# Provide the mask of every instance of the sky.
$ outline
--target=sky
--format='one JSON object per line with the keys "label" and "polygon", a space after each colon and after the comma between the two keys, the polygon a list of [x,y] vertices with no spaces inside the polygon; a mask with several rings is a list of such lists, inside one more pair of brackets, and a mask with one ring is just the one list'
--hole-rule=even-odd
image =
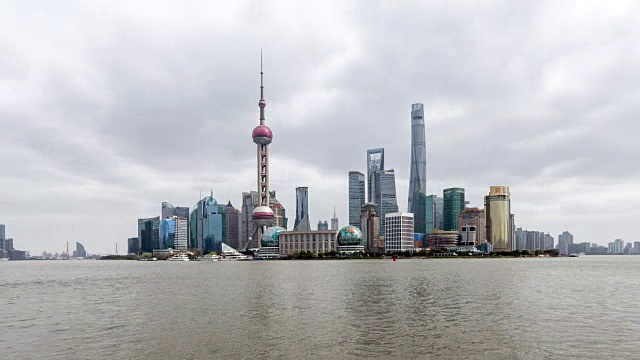
{"label": "sky", "polygon": [[274,134],[271,153],[271,187],[287,210],[291,228],[295,215],[295,187],[309,186],[309,212],[312,225],[331,218],[335,207],[341,225],[348,223],[348,170],[365,171],[366,149],[385,147],[385,167],[395,169],[399,208],[406,212],[410,154],[410,104],[424,102],[427,146],[427,191],[440,196],[446,187],[464,187],[470,206],[482,206],[491,185],[508,185],[517,227],[557,234],[568,229],[576,242],[640,241],[631,225],[640,217],[640,143],[637,139],[640,128],[640,1],[313,1],[56,1],[0,1],[0,220],[17,247],[33,253],[64,251],[66,243],[82,242],[89,253],[125,252],[128,237],[137,237],[137,218],[159,216],[162,201],[193,208],[202,192],[239,207],[243,191],[256,190],[256,148],[250,133],[258,123],[260,51],[264,53],[266,119]]}

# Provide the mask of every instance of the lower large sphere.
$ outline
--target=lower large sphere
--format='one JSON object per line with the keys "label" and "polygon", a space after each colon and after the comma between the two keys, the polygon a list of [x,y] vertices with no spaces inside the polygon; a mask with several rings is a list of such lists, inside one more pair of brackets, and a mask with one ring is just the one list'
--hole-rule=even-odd
{"label": "lower large sphere", "polygon": [[268,228],[263,235],[261,242],[261,247],[279,247],[279,233],[287,230],[283,228],[278,226],[274,226]]}
{"label": "lower large sphere", "polygon": [[362,245],[362,234],[360,230],[356,227],[352,226],[346,226],[339,230],[338,237],[338,244],[341,246],[345,246]]}

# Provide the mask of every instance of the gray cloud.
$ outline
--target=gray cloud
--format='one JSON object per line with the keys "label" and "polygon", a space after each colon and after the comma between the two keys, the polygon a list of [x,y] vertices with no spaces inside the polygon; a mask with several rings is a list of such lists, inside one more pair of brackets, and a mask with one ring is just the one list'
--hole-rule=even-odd
{"label": "gray cloud", "polygon": [[194,205],[200,192],[213,188],[217,200],[239,205],[241,192],[254,188],[255,149],[249,133],[257,123],[259,49],[264,48],[268,123],[274,131],[272,150],[272,186],[292,216],[294,212],[294,186],[309,186],[312,221],[329,219],[335,206],[342,223],[347,221],[347,170],[364,170],[366,148],[385,147],[388,167],[396,169],[400,208],[406,207],[409,152],[409,113],[411,102],[426,103],[428,154],[428,191],[439,194],[444,187],[463,186],[472,205],[480,206],[490,184],[511,185],[517,225],[557,233],[567,228],[581,241],[607,242],[618,236],[632,242],[634,234],[623,226],[639,215],[631,205],[640,198],[637,186],[640,174],[634,160],[640,155],[636,139],[640,111],[637,91],[640,29],[636,20],[640,12],[637,3],[525,3],[503,2],[484,3],[324,2],[311,5],[285,1],[218,4],[187,2],[180,6],[158,3],[64,2],[52,8],[47,2],[33,1],[0,4],[0,117],[4,134],[0,143],[0,219],[21,248],[61,251],[65,241],[83,241],[90,252],[111,252],[116,241],[124,248],[126,238],[136,234],[136,218],[157,215],[162,200],[185,206]]}

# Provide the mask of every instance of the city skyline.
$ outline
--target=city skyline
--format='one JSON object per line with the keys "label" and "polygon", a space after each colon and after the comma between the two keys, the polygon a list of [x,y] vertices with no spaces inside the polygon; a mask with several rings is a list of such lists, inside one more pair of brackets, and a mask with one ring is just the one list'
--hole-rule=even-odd
{"label": "city skyline", "polygon": [[[0,184],[0,222],[7,225],[20,247],[33,253],[64,250],[65,242],[81,242],[90,253],[108,253],[127,248],[127,239],[136,236],[138,218],[158,216],[158,203],[189,205],[197,203],[199,190],[212,188],[219,203],[241,204],[242,192],[256,189],[255,150],[248,133],[256,124],[256,84],[259,50],[265,48],[265,82],[269,84],[269,124],[277,138],[272,147],[270,189],[277,190],[280,203],[292,212],[295,207],[295,187],[308,186],[313,195],[309,205],[310,223],[332,218],[334,204],[343,225],[348,221],[347,171],[366,172],[362,159],[366,149],[385,147],[385,168],[395,169],[398,205],[404,209],[409,177],[410,128],[406,120],[409,105],[423,102],[429,143],[427,151],[428,174],[426,194],[441,195],[444,188],[463,187],[470,206],[481,207],[489,185],[509,185],[516,227],[545,230],[555,236],[568,229],[579,242],[605,244],[619,238],[629,243],[637,240],[626,225],[640,214],[629,205],[640,199],[634,185],[640,177],[632,162],[640,148],[629,136],[637,131],[631,84],[619,80],[633,77],[639,54],[626,54],[616,64],[593,60],[603,53],[621,53],[640,36],[632,21],[621,21],[615,37],[608,16],[635,18],[639,8],[596,6],[580,17],[567,14],[556,4],[506,4],[512,20],[506,32],[490,25],[506,11],[498,6],[485,5],[477,22],[470,22],[463,6],[391,4],[374,6],[361,13],[348,4],[306,4],[298,22],[284,22],[287,7],[301,9],[301,4],[258,6],[240,2],[219,7],[204,4],[200,10],[183,5],[182,11],[147,3],[135,8],[116,3],[90,9],[81,4],[55,6],[62,11],[41,20],[28,16],[20,3],[0,5],[0,43],[9,50],[0,76],[6,86],[3,121],[10,136],[2,146]],[[393,41],[401,36],[417,46],[408,49]],[[320,26],[332,13],[332,29]],[[42,11],[53,11],[52,4],[41,2]],[[61,34],[66,25],[78,30]],[[103,222],[111,226],[94,231]],[[161,34],[173,34],[170,42]]]}

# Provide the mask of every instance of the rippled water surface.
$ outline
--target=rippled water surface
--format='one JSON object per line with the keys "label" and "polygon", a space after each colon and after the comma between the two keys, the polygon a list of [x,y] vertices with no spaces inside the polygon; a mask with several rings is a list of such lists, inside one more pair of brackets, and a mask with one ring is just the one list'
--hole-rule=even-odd
{"label": "rippled water surface", "polygon": [[307,261],[207,262],[55,261],[0,262],[0,359],[140,359],[291,358],[422,357],[509,359],[517,358],[640,359],[640,256],[588,257],[547,259],[471,259]]}

